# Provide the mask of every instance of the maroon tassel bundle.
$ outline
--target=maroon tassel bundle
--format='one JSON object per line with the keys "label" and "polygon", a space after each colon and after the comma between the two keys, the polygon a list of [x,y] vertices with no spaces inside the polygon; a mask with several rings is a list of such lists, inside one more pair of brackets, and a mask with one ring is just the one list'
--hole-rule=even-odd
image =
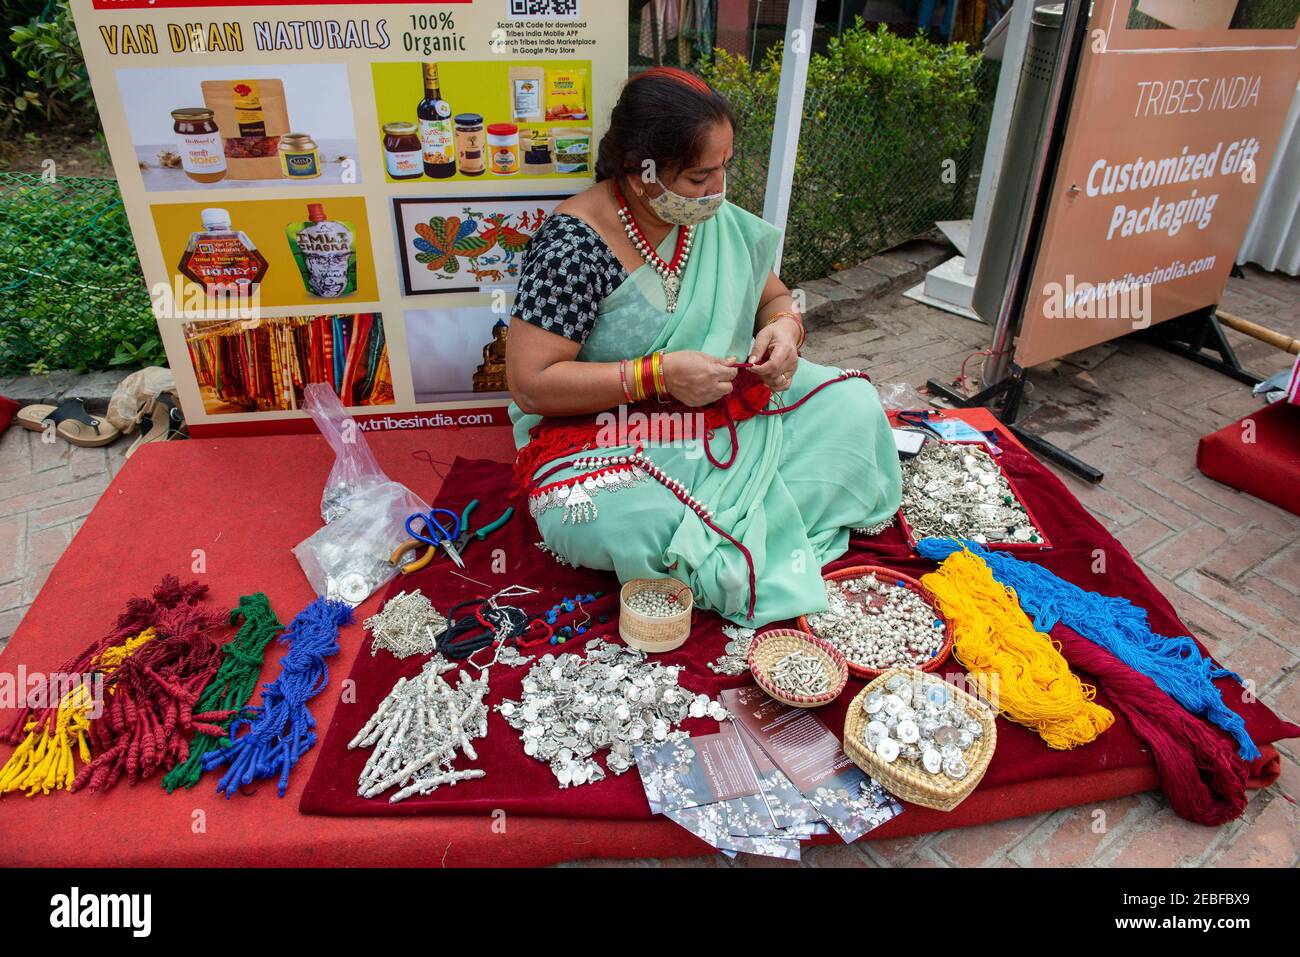
{"label": "maroon tassel bundle", "polygon": [[[64,676],[90,675],[94,670],[94,664],[107,648],[124,644],[147,629],[158,624],[163,614],[174,609],[194,606],[205,597],[209,587],[194,581],[183,585],[176,576],[166,576],[154,590],[152,598],[134,597],[128,600],[126,609],[118,618],[112,630],[78,655],[66,662],[57,672]],[[0,736],[0,740],[16,745],[22,742],[31,730],[28,726],[32,721],[36,722],[35,731],[38,736],[43,732],[53,732],[60,702],[57,698],[35,707],[23,707],[7,732]]]}
{"label": "maroon tassel bundle", "polygon": [[93,759],[79,771],[71,789],[109,790],[124,776],[131,785],[188,758],[189,740],[195,733],[223,734],[217,723],[230,716],[229,710],[195,715],[192,709],[221,664],[221,645],[214,636],[229,622],[226,614],[199,606],[208,587],[194,583],[181,587],[175,578],[164,580],[153,626],[158,636],[127,658],[104,681],[104,712],[89,724],[89,741]]}
{"label": "maroon tassel bundle", "polygon": [[1110,652],[1061,624],[1050,633],[1072,667],[1090,674],[1105,693],[1109,703],[1125,715],[1137,735],[1149,745],[1161,778],[1162,788],[1175,812],[1185,819],[1208,826],[1217,826],[1238,818],[1247,806],[1246,785],[1250,770],[1237,753],[1235,743],[1218,729],[1193,715],[1160,689],[1151,678],[1125,664]]}

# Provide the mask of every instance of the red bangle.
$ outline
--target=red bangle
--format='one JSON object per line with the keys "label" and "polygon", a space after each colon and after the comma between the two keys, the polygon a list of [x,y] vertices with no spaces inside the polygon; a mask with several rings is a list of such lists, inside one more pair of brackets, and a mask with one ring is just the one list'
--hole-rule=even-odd
{"label": "red bangle", "polygon": [[653,374],[653,366],[651,360],[647,358],[642,358],[640,367],[642,394],[647,398],[658,393],[655,386]]}

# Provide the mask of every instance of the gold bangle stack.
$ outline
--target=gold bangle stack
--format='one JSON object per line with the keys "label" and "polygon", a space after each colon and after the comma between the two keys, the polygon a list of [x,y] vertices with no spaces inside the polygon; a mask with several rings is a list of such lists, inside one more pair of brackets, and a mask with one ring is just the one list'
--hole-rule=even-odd
{"label": "gold bangle stack", "polygon": [[663,364],[664,352],[660,350],[648,356],[637,357],[631,360],[630,390],[633,400],[638,402],[649,398],[652,394],[661,399],[668,395]]}

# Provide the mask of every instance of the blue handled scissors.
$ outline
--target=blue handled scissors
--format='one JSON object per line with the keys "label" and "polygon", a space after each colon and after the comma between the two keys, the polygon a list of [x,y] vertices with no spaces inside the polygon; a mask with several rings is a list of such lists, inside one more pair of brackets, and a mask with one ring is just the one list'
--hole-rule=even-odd
{"label": "blue handled scissors", "polygon": [[[411,537],[417,541],[436,547],[441,546],[458,567],[465,568],[464,563],[455,544],[461,533],[461,517],[453,511],[440,508],[434,508],[427,512],[417,512],[408,517],[405,524],[406,530]],[[419,531],[415,526],[417,521],[423,523],[424,531]]]}

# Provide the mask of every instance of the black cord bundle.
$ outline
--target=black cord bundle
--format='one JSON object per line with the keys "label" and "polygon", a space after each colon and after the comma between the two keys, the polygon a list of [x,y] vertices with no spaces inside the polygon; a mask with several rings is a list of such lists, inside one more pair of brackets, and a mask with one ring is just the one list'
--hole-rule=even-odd
{"label": "black cord bundle", "polygon": [[[475,598],[455,605],[448,612],[449,627],[437,638],[437,649],[445,658],[455,661],[465,660],[478,651],[493,644],[500,633],[502,642],[518,637],[527,631],[529,617],[522,609],[512,606],[499,606],[492,604],[491,599]],[[461,618],[457,618],[458,612],[472,606],[476,610]],[[483,628],[480,618],[490,623],[491,628]]]}

